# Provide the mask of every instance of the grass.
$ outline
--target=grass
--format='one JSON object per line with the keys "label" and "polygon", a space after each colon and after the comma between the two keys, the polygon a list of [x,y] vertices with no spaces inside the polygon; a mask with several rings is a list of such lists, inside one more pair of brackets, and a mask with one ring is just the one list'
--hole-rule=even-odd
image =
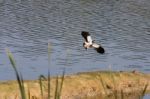
{"label": "grass", "polygon": [[[112,71],[109,71],[108,73],[110,76],[110,80],[111,80],[114,87],[113,86],[113,90],[112,94],[114,98],[112,99],[124,99],[126,95],[123,91],[124,90],[120,90],[120,92],[118,92],[117,84],[115,79],[114,74]],[[99,79],[102,86],[104,90],[106,97],[103,99],[109,99],[110,97],[110,93],[108,91],[106,87],[107,87],[106,82],[102,77],[100,72],[98,78]],[[144,89],[139,93],[135,93],[138,94],[139,98],[139,99],[143,99],[143,98],[146,93],[146,91],[148,87],[148,82],[144,87]],[[131,92],[131,94],[136,94],[133,92]]]}
{"label": "grass", "polygon": [[[21,95],[21,99],[27,99],[26,93],[24,85],[23,77],[22,77],[21,73],[18,72],[15,60],[12,54],[9,49],[6,49],[6,52],[11,64],[11,65],[13,68],[14,69],[17,80],[19,87],[19,88]],[[48,43],[48,65],[49,63],[48,72],[48,79],[45,79],[47,78],[45,76],[41,75],[39,77],[39,83],[41,94],[41,98],[44,99],[43,82],[42,84],[43,79],[44,81],[47,80],[47,81],[48,83],[48,94],[47,99],[50,99],[50,87],[51,89],[50,84],[51,86],[50,81],[51,80],[50,77],[51,79],[50,74],[50,57],[51,49],[51,45],[52,44]],[[59,79],[57,75],[56,82],[55,95],[54,99],[60,99],[62,88],[65,74],[65,70],[64,69],[62,76],[60,80],[61,80],[59,84]],[[33,96],[31,97],[30,94],[30,90],[28,90],[28,99],[30,99],[30,96],[31,98],[31,99],[35,99],[37,98]]]}
{"label": "grass", "polygon": [[[60,99],[60,96],[61,96],[61,91],[62,91],[63,83],[64,81],[65,70],[64,70],[61,78],[60,84],[58,82],[56,86],[56,88],[58,88],[55,94],[57,97],[56,99]],[[58,81],[58,79],[56,79]],[[56,95],[57,94],[57,95]]]}
{"label": "grass", "polygon": [[21,95],[21,97],[22,99],[26,99],[25,90],[24,85],[23,78],[20,72],[20,75],[16,67],[16,63],[14,58],[12,54],[9,49],[6,49],[6,52],[7,54],[11,64],[15,72],[15,73],[18,83]]}
{"label": "grass", "polygon": [[[17,66],[14,58],[12,54],[9,49],[6,49],[6,52],[9,59],[12,67],[13,67],[17,80],[21,97],[21,99],[44,99],[51,99],[51,95],[54,93],[51,93],[51,84],[50,67],[50,60],[51,46],[49,42],[48,45],[48,60],[49,64],[48,71],[48,77],[47,79],[44,75],[40,75],[39,77],[39,81],[38,83],[40,88],[41,98],[35,96],[31,96],[31,93],[29,87],[28,90],[25,90],[24,81],[22,76],[17,69]],[[119,77],[120,74],[116,74],[112,71],[107,71],[106,73],[105,71],[105,76],[103,72],[99,73],[98,73],[97,80],[98,78],[101,85],[99,86],[102,86],[104,91],[105,97],[107,99],[109,99],[110,93],[108,89],[108,87],[113,86],[112,90],[112,95],[114,98],[115,99],[125,99],[126,97],[126,95],[124,91],[122,90],[118,91],[117,88],[118,87],[117,84],[118,80],[116,80],[115,76]],[[64,68],[62,75],[63,76],[56,76],[55,83],[55,87],[54,98],[52,99],[61,99],[61,95],[64,83],[65,75],[65,70]],[[144,87],[142,91],[139,94],[139,99],[143,99],[143,97],[145,94],[148,87],[148,82]],[[47,82],[47,96],[44,95],[45,89],[45,82]],[[106,82],[106,77],[109,77],[112,85],[108,85],[107,80]],[[94,76],[97,75],[97,74],[93,74]],[[17,99],[17,96],[14,98]],[[5,99],[8,99],[6,96]]]}
{"label": "grass", "polygon": [[51,44],[52,43],[48,42],[48,66],[49,64],[48,73],[48,99],[50,99],[50,90],[51,86],[50,81],[51,81],[50,76],[50,62],[51,50]]}
{"label": "grass", "polygon": [[140,93],[139,98],[139,99],[143,99],[143,98],[146,93],[146,91],[148,87],[148,83],[147,83],[144,88],[142,92]]}
{"label": "grass", "polygon": [[39,80],[40,88],[41,94],[41,98],[43,99],[44,98],[43,93],[43,87],[42,80],[46,80],[46,78],[42,75],[40,75]]}
{"label": "grass", "polygon": [[107,91],[105,86],[106,86],[104,81],[101,76],[101,74],[99,74],[99,78],[103,88],[106,95],[108,95]]}

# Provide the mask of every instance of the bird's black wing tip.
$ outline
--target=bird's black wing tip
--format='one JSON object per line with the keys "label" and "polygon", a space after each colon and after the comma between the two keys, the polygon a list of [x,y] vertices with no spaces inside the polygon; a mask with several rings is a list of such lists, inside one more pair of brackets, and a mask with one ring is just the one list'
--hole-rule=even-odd
{"label": "bird's black wing tip", "polygon": [[96,48],[96,51],[101,54],[104,54],[105,52],[104,48],[102,47],[98,47],[100,48]]}

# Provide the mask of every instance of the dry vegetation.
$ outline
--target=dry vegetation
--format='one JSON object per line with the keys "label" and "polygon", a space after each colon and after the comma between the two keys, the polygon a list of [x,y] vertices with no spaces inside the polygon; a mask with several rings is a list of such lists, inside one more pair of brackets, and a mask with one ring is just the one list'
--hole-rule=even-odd
{"label": "dry vegetation", "polygon": [[[113,72],[95,71],[97,72],[92,72],[80,73],[73,75],[66,75],[64,79],[61,94],[61,99],[96,99],[96,97],[112,97],[110,96],[119,97],[124,97],[124,99],[132,94],[132,95],[136,96],[137,94],[138,98],[142,93],[146,85],[146,93],[150,92],[150,86],[147,86],[148,85],[150,85],[150,75],[148,74],[139,73],[129,72]],[[40,80],[36,80],[34,81],[24,81],[24,85],[27,98],[31,99],[47,99],[48,93],[47,80],[42,80],[42,88],[43,96],[42,98],[41,91],[39,81]],[[0,85],[0,99],[18,99],[20,96],[18,84],[16,81],[9,81],[5,82],[1,82]],[[54,99],[55,96],[56,84],[59,90],[60,85],[61,77],[58,79],[58,83],[56,77],[52,77],[50,81],[51,86],[50,87],[50,93],[51,99]],[[134,99],[133,96],[131,99]],[[138,99],[137,96],[135,99]],[[131,98],[126,98],[129,99]]]}

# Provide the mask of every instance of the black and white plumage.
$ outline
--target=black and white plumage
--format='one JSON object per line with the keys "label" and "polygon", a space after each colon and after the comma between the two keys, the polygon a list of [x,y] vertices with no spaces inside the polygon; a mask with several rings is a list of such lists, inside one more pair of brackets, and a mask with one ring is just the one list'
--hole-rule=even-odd
{"label": "black and white plumage", "polygon": [[92,39],[89,33],[90,32],[82,31],[81,34],[85,40],[84,44],[83,42],[83,46],[85,49],[89,48],[93,48],[99,53],[103,54],[105,51],[103,47],[99,44],[95,43]]}

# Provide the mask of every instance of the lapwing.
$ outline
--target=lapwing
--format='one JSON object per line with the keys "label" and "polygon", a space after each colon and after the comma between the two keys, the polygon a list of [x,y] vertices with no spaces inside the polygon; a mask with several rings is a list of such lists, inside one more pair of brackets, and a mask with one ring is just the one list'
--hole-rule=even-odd
{"label": "lapwing", "polygon": [[93,41],[92,39],[89,33],[90,32],[82,31],[81,34],[85,40],[84,44],[83,42],[83,47],[87,50],[89,48],[93,48],[99,53],[103,54],[105,51],[103,47],[99,44],[95,43],[94,39]]}

